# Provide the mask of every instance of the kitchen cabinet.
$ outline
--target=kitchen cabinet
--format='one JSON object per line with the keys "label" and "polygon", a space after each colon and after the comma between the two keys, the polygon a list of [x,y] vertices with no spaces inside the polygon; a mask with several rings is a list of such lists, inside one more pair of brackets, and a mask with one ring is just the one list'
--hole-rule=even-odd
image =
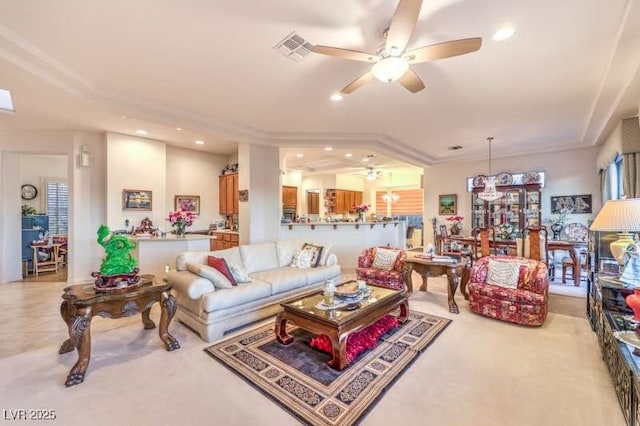
{"label": "kitchen cabinet", "polygon": [[287,209],[295,209],[297,206],[297,187],[293,186],[282,186],[282,197],[283,207]]}
{"label": "kitchen cabinet", "polygon": [[237,172],[233,174],[230,174],[219,176],[219,213],[222,215],[238,214],[239,209],[238,206],[238,177]]}
{"label": "kitchen cabinet", "polygon": [[307,213],[310,214],[319,214],[319,193],[317,192],[312,192],[308,191],[307,194]]}
{"label": "kitchen cabinet", "polygon": [[337,189],[327,189],[325,192],[325,205],[327,214],[333,214],[356,213],[352,208],[354,204],[362,204],[363,193],[360,191],[345,190]]}
{"label": "kitchen cabinet", "polygon": [[213,232],[212,235],[216,238],[211,240],[210,247],[211,251],[219,250],[223,250],[228,248],[235,247],[239,245],[239,236],[237,233],[225,232]]}

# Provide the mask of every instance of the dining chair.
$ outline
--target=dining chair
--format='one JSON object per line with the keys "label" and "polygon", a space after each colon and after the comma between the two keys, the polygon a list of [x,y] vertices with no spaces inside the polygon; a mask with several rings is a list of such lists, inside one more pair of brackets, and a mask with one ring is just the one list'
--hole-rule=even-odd
{"label": "dining chair", "polygon": [[[497,254],[496,243],[496,231],[494,227],[477,227],[472,230],[472,236],[474,237],[473,256],[474,259]],[[480,249],[480,253],[478,253],[478,248]]]}
{"label": "dining chair", "polygon": [[523,229],[521,238],[516,239],[518,256],[529,258],[540,261],[546,264],[548,269],[550,279],[553,279],[555,273],[555,269],[553,259],[549,254],[548,245],[549,236],[548,235],[548,230],[543,226],[530,226]]}

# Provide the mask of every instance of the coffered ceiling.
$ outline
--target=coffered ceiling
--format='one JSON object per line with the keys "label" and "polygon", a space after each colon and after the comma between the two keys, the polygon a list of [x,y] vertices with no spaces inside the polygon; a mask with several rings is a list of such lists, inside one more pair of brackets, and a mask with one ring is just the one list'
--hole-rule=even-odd
{"label": "coffered ceiling", "polygon": [[[486,136],[494,136],[494,157],[591,146],[601,143],[619,119],[637,115],[640,102],[640,0],[431,0],[424,0],[409,48],[463,38],[483,37],[483,45],[478,52],[412,66],[427,87],[414,95],[396,83],[371,82],[336,103],[328,98],[368,69],[369,64],[310,53],[297,63],[272,48],[293,30],[311,44],[321,44],[373,52],[384,40],[382,35],[396,8],[397,0],[335,0],[313,1],[279,0],[55,0],[0,0],[0,88],[12,90],[17,113],[0,115],[0,129],[89,129],[133,134],[140,129],[148,131],[147,137],[164,140],[169,144],[223,154],[234,153],[238,141],[283,146],[291,155],[301,149],[319,151],[304,157],[310,162],[332,157],[318,150],[325,146],[375,153],[380,157],[418,166],[486,157]],[[513,37],[499,42],[492,39],[494,32],[507,24],[516,29]],[[456,144],[464,147],[458,151],[447,150]],[[193,145],[195,139],[206,142],[200,146]],[[302,159],[295,167],[305,168]]]}

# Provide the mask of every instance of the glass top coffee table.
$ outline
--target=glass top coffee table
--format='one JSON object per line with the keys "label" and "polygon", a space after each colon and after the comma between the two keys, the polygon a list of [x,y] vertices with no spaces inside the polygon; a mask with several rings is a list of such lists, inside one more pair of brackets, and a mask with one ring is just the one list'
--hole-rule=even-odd
{"label": "glass top coffee table", "polygon": [[[290,321],[299,327],[314,333],[328,336],[332,344],[332,358],[327,364],[335,369],[342,370],[347,366],[346,349],[347,338],[350,334],[374,323],[385,315],[399,308],[401,312],[397,320],[402,324],[406,321],[408,313],[408,299],[406,291],[386,288],[368,284],[369,295],[359,302],[358,306],[352,309],[352,305],[343,306],[335,309],[323,309],[323,291],[321,290],[313,294],[282,304],[283,311],[276,317],[275,331],[276,337],[279,342],[286,345],[293,342],[293,337],[286,332],[286,322]],[[339,290],[342,285],[352,285],[353,281],[349,281],[337,286]]]}

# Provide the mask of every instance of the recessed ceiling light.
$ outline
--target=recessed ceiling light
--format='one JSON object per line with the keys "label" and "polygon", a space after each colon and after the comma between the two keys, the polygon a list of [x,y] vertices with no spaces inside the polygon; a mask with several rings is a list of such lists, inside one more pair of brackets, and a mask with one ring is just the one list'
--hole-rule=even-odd
{"label": "recessed ceiling light", "polygon": [[2,110],[11,112],[15,112],[15,109],[11,93],[9,90],[4,89],[0,89],[0,110]]}
{"label": "recessed ceiling light", "polygon": [[145,130],[143,129],[139,129],[135,131],[136,134],[141,135],[146,135],[149,133]]}
{"label": "recessed ceiling light", "polygon": [[300,153],[296,154],[296,157],[299,158],[303,158],[304,156],[304,154]]}
{"label": "recessed ceiling light", "polygon": [[176,127],[176,129],[174,130],[181,131],[184,129],[180,127]]}
{"label": "recessed ceiling light", "polygon": [[204,145],[204,141],[201,140],[197,140],[193,142],[197,145]]}
{"label": "recessed ceiling light", "polygon": [[334,149],[331,147],[325,147],[324,150],[327,151],[331,151]]}
{"label": "recessed ceiling light", "polygon": [[497,41],[501,41],[510,38],[514,33],[514,28],[510,27],[504,27],[495,32],[493,36],[493,40]]}
{"label": "recessed ceiling light", "polygon": [[339,101],[343,99],[343,96],[340,94],[334,94],[329,98],[333,101]]}
{"label": "recessed ceiling light", "polygon": [[351,153],[347,153],[346,152],[345,157],[350,158],[353,156]]}

